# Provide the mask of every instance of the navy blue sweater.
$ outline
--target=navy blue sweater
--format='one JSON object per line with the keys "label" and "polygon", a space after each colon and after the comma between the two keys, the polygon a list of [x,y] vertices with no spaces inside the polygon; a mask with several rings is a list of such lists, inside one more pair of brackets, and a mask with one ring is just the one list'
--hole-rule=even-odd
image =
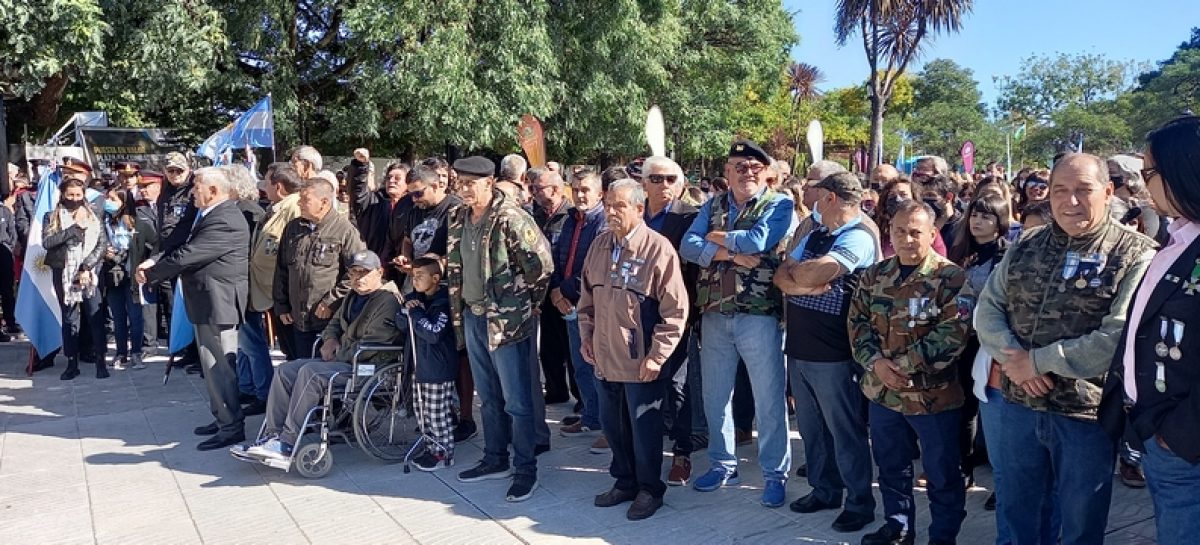
{"label": "navy blue sweater", "polygon": [[[415,368],[415,375],[417,383],[437,383],[456,381],[459,367],[457,346],[454,329],[451,322],[448,289],[442,286],[433,297],[428,297],[418,291],[407,295],[406,300],[420,300],[425,307],[416,307],[408,311],[413,329],[417,362]],[[402,313],[397,316],[397,323],[406,323],[407,319]]]}
{"label": "navy blue sweater", "polygon": [[579,238],[576,244],[575,253],[571,271],[565,271],[570,254],[571,244],[576,227],[581,224],[576,216],[579,210],[575,209],[568,217],[557,240],[553,245],[554,270],[550,282],[550,289],[559,288],[565,298],[573,304],[577,304],[580,298],[580,284],[584,261],[591,245],[597,236],[609,230],[602,205],[596,205],[585,213]]}

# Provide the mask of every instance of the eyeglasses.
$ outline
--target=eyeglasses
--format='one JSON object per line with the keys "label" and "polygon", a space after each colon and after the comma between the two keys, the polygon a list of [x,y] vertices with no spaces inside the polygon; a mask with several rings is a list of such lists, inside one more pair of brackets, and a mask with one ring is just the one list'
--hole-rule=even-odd
{"label": "eyeglasses", "polygon": [[677,176],[675,175],[652,174],[647,176],[649,181],[654,184],[660,184],[664,183],[671,184],[675,183]]}
{"label": "eyeglasses", "polygon": [[1149,182],[1153,177],[1158,175],[1159,171],[1153,167],[1147,167],[1140,170],[1143,180]]}
{"label": "eyeglasses", "polygon": [[759,163],[750,162],[741,162],[735,166],[735,171],[739,174],[760,174],[766,167],[766,165]]}
{"label": "eyeglasses", "polygon": [[1032,182],[1026,182],[1026,189],[1045,189],[1049,186],[1045,182],[1037,181]]}

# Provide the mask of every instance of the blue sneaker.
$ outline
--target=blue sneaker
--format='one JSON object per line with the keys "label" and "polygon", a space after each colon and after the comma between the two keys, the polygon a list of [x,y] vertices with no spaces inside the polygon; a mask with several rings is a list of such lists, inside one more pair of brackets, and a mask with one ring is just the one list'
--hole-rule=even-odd
{"label": "blue sneaker", "polygon": [[777,479],[766,479],[761,502],[764,506],[771,508],[777,508],[781,506],[785,503],[786,494],[785,489],[785,482]]}
{"label": "blue sneaker", "polygon": [[716,490],[726,485],[735,485],[739,483],[739,477],[736,469],[731,472],[718,465],[710,468],[709,471],[694,481],[693,488],[698,491],[705,492]]}
{"label": "blue sneaker", "polygon": [[276,438],[272,438],[262,444],[252,446],[246,449],[246,455],[267,459],[289,460],[292,453],[292,445],[283,442]]}

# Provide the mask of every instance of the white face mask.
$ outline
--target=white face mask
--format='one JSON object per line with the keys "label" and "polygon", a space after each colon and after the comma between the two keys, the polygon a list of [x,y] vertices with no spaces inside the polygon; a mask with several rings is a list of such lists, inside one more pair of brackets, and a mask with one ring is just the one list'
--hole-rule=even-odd
{"label": "white face mask", "polygon": [[820,200],[814,204],[811,216],[812,216],[813,220],[817,225],[821,224],[821,215],[818,208]]}

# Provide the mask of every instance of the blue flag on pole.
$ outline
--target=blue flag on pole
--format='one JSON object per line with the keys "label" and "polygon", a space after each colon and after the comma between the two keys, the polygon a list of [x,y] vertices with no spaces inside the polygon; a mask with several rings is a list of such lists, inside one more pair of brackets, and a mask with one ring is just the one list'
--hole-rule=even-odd
{"label": "blue flag on pole", "polygon": [[170,353],[174,354],[191,344],[194,339],[194,328],[187,314],[181,282],[178,278],[175,285],[168,344]]}
{"label": "blue flag on pole", "polygon": [[34,216],[31,221],[26,249],[26,255],[21,274],[21,288],[18,292],[15,319],[25,331],[39,357],[44,357],[62,346],[61,326],[62,322],[61,311],[53,285],[53,277],[50,268],[45,265],[46,252],[42,244],[43,220],[59,200],[58,185],[61,177],[56,169],[43,175],[39,182]]}
{"label": "blue flag on pole", "polygon": [[235,121],[211,136],[197,149],[197,153],[214,161],[218,161],[220,156],[233,148],[248,147],[274,147],[273,122],[273,112],[270,94],[248,110]]}

